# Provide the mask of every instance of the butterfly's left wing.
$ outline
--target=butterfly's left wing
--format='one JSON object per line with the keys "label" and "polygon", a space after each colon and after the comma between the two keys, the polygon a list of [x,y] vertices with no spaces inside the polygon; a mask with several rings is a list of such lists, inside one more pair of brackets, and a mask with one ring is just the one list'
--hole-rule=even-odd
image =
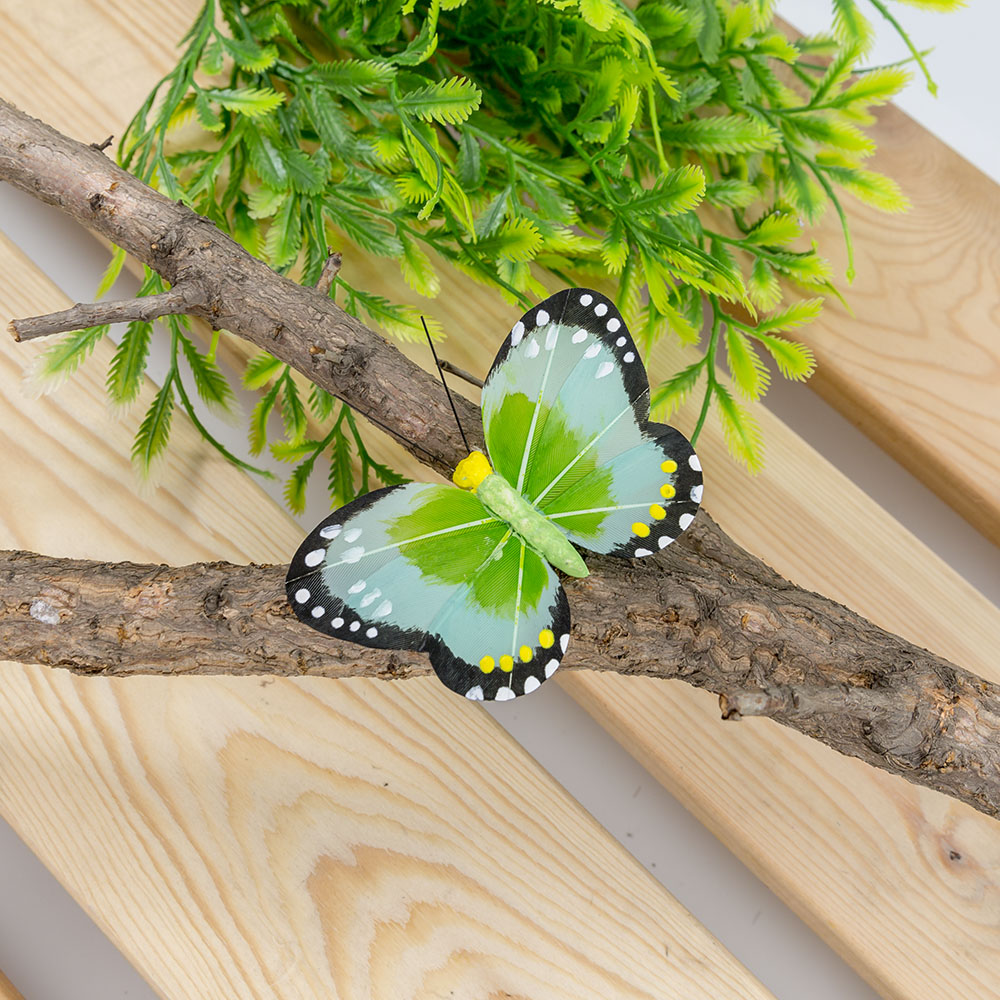
{"label": "butterfly's left wing", "polygon": [[512,535],[507,525],[490,514],[473,494],[451,486],[413,483],[374,491],[335,511],[312,531],[293,557],[286,580],[287,596],[299,620],[328,635],[372,647],[427,651],[438,675],[447,686],[471,699],[503,700],[533,691],[556,669],[568,643],[569,615],[567,600],[553,569]]}
{"label": "butterfly's left wing", "polygon": [[557,293],[521,317],[502,346],[483,388],[482,405],[486,442],[494,468],[545,514],[567,531],[571,540],[593,551],[627,557],[649,556],[677,537],[691,524],[702,496],[701,466],[690,444],[679,432],[665,425],[649,423],[649,385],[645,370],[619,311],[608,298],[595,291],[576,288]]}

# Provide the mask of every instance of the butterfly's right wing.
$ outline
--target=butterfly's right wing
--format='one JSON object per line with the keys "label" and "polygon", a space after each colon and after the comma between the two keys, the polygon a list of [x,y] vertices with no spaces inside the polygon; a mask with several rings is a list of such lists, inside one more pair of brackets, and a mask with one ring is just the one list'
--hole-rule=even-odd
{"label": "butterfly's right wing", "polygon": [[615,304],[599,292],[579,288],[560,291],[523,315],[501,347],[483,388],[482,405],[486,443],[495,468],[548,518],[566,530],[571,541],[590,550],[628,558],[650,556],[682,533],[693,520],[702,496],[701,466],[688,440],[667,425],[649,423],[649,382],[635,345]]}
{"label": "butterfly's right wing", "polygon": [[565,595],[553,570],[512,535],[507,525],[490,514],[474,494],[449,486],[413,483],[374,491],[337,510],[313,530],[293,557],[286,581],[287,596],[299,620],[328,635],[372,647],[427,651],[438,675],[449,688],[472,699],[503,700],[532,691],[556,669],[568,642],[569,614]]}

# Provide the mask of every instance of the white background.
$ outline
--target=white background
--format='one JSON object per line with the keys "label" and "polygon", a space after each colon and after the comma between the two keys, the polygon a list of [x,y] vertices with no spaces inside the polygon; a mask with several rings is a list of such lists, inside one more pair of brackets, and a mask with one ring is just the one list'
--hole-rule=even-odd
{"label": "white background", "polygon": [[[875,1000],[875,993],[557,687],[547,684],[536,695],[493,710],[499,720],[636,858],[782,1000]],[[0,966],[28,999],[145,1000],[156,995],[6,825],[0,819]],[[1000,553],[919,483],[808,390],[777,381],[767,400],[772,409],[993,601],[1000,604]],[[969,8],[952,15],[926,14],[901,4],[891,4],[920,49],[937,47],[928,60],[941,89],[936,100],[925,91],[919,78],[897,103],[996,180],[1000,182],[1000,123],[993,80],[1000,11],[992,0],[974,0]],[[29,254],[72,299],[89,301],[106,258],[91,239],[56,212],[0,186],[0,228]],[[828,0],[782,0],[778,10],[803,31],[820,31],[829,24]],[[885,28],[869,62],[880,64],[905,56],[902,44]],[[240,454],[245,451],[240,432],[215,423],[212,429]],[[324,497],[317,492],[302,525],[307,528],[327,513]]]}

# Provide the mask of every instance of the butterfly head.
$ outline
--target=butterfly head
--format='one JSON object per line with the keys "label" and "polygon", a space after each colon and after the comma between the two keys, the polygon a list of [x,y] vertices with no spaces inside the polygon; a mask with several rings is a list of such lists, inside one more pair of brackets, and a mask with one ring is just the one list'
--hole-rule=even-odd
{"label": "butterfly head", "polygon": [[453,482],[461,488],[475,492],[480,483],[493,472],[490,462],[482,452],[477,450],[471,452],[469,456],[460,462],[453,473]]}

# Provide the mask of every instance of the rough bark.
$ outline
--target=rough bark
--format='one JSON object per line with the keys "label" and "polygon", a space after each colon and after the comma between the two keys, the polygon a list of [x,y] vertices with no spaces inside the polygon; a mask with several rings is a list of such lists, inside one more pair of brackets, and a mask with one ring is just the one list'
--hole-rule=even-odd
{"label": "rough bark", "polygon": [[[878,767],[961,799],[988,814],[1000,816],[1000,688],[875,626],[835,602],[796,587],[740,548],[702,511],[692,528],[662,554],[634,563],[591,556],[591,576],[565,584],[574,613],[573,642],[566,666],[684,680],[720,694],[725,718],[763,714]],[[206,221],[149,189],[101,155],[0,102],[0,177],[69,213],[152,267],[177,288],[207,290],[190,310],[268,350],[362,412],[438,471],[448,473],[465,453],[441,385],[315,289],[303,288],[272,272]],[[212,563],[179,568],[81,562],[8,552],[0,560],[0,656],[96,674],[224,672],[406,677],[429,671],[423,656],[342,645],[298,626],[283,600],[283,568]],[[482,444],[477,411],[469,401],[457,396],[458,412],[476,447]],[[630,595],[623,614],[621,594]]]}

